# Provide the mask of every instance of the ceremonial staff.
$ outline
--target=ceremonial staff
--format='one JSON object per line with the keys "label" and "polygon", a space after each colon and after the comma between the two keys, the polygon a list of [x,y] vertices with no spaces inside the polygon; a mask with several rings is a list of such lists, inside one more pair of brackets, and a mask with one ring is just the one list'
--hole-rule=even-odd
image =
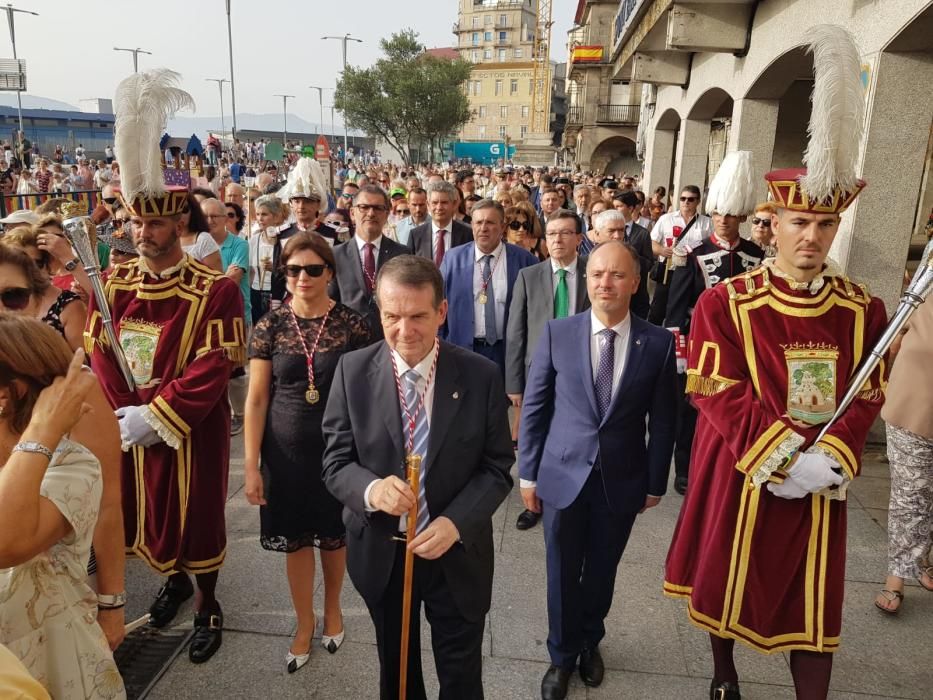
{"label": "ceremonial staff", "polygon": [[399,699],[404,700],[407,696],[407,672],[410,636],[411,607],[414,554],[407,546],[415,538],[418,519],[418,496],[420,485],[420,476],[422,456],[417,454],[410,454],[406,456],[407,479],[410,487],[415,495],[414,503],[408,514],[406,537],[406,549],[404,563],[404,578],[402,600],[400,665],[399,686]]}
{"label": "ceremonial staff", "polygon": [[112,321],[109,305],[100,276],[100,267],[95,250],[91,244],[88,229],[89,216],[76,216],[76,211],[84,207],[75,202],[63,206],[63,227],[64,233],[74,250],[90,280],[93,292],[102,321],[104,332],[128,387],[131,392],[137,388],[122,347],[118,341]]}

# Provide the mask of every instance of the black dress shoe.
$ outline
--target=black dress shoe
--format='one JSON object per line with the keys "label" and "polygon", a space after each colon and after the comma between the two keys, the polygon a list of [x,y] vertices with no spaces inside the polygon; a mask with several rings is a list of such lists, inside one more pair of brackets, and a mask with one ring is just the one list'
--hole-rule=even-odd
{"label": "black dress shoe", "polygon": [[579,670],[580,676],[584,684],[589,687],[598,687],[603,681],[605,669],[603,660],[599,651],[598,647],[590,649],[584,648],[580,655],[579,662]]}
{"label": "black dress shoe", "polygon": [[540,519],[541,515],[525,509],[517,518],[516,526],[518,530],[527,530],[535,526]]}
{"label": "black dress shoe", "polygon": [[674,482],[674,488],[676,492],[682,495],[686,494],[688,486],[688,479],[686,476],[676,475]]}
{"label": "black dress shoe", "polygon": [[171,585],[167,583],[161,588],[154,602],[149,610],[150,617],[149,624],[158,628],[166,627],[175,617],[181,605],[193,595],[194,589],[190,581],[185,578],[185,585]]}
{"label": "black dress shoe", "polygon": [[739,691],[739,687],[737,683],[726,681],[721,682],[713,679],[710,688],[710,700],[741,700],[741,696]]}
{"label": "black dress shoe", "polygon": [[195,631],[189,646],[189,660],[194,663],[203,663],[209,660],[220,647],[222,640],[223,615],[219,606],[212,611],[196,612],[194,620],[194,627]]}
{"label": "black dress shoe", "polygon": [[564,700],[567,694],[571,670],[559,666],[551,665],[547,671],[541,683],[541,694],[542,700]]}

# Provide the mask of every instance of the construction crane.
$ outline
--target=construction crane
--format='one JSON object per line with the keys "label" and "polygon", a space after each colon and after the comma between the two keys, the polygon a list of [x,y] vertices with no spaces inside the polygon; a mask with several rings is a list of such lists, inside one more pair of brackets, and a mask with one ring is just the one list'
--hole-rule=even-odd
{"label": "construction crane", "polygon": [[537,18],[534,42],[532,53],[533,64],[531,124],[530,133],[539,134],[549,133],[550,98],[551,94],[549,57],[550,53],[552,18],[552,0],[537,0]]}

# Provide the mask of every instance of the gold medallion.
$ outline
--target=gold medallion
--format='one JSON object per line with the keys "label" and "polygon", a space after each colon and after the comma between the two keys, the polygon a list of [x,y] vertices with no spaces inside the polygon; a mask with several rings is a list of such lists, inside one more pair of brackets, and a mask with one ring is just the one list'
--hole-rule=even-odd
{"label": "gold medallion", "polygon": [[481,292],[478,297],[478,301],[481,305],[485,305],[486,304],[488,299],[486,294],[485,292]]}
{"label": "gold medallion", "polygon": [[312,405],[318,403],[320,399],[320,394],[313,384],[311,384],[306,392],[305,396],[307,403],[312,404]]}

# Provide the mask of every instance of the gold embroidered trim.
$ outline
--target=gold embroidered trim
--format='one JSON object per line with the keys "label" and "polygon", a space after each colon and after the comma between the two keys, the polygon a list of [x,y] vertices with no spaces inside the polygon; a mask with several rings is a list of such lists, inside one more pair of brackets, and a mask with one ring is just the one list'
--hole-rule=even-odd
{"label": "gold embroidered trim", "polygon": [[691,394],[697,394],[703,396],[712,396],[728,389],[738,383],[737,381],[719,377],[704,377],[697,374],[692,374],[688,371],[686,386],[686,393]]}
{"label": "gold embroidered trim", "polygon": [[875,401],[883,399],[885,395],[884,389],[880,388],[874,388],[861,391],[856,395],[856,398],[868,401]]}
{"label": "gold embroidered trim", "polygon": [[771,453],[751,476],[751,480],[754,487],[759,487],[770,479],[771,474],[785,466],[789,458],[795,454],[805,441],[803,436],[795,432],[791,432],[786,438],[776,445]]}

